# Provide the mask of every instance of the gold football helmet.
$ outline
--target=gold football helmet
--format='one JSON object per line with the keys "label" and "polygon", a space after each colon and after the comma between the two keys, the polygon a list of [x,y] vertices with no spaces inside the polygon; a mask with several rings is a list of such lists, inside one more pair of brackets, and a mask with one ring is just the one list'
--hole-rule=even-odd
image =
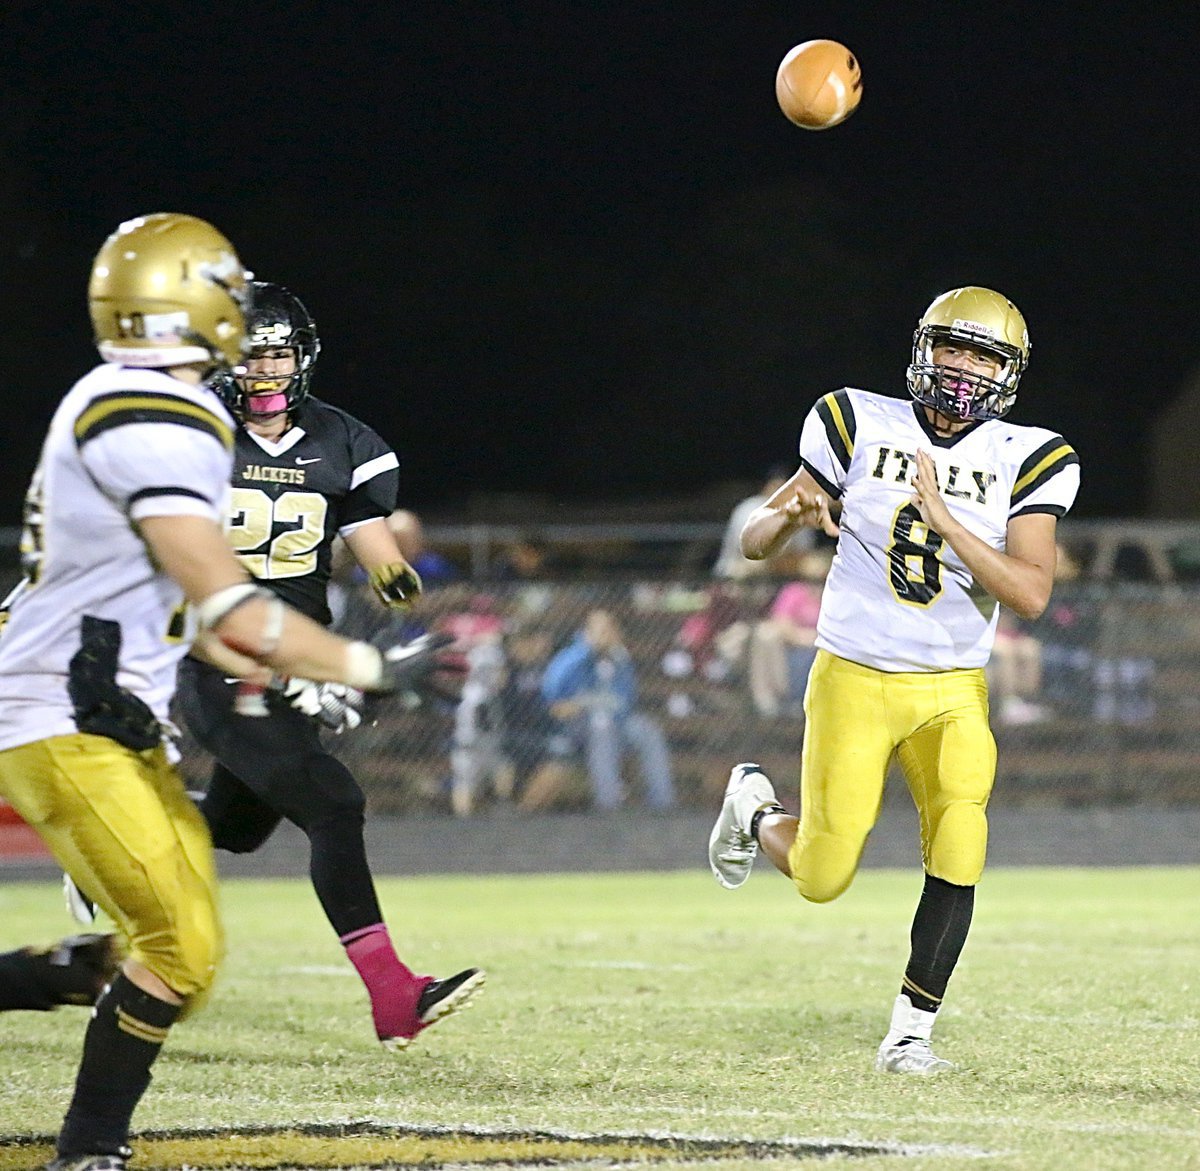
{"label": "gold football helmet", "polygon": [[94,261],[89,284],[89,305],[97,346],[104,360],[136,367],[161,367],[198,363],[232,368],[242,360],[245,343],[244,314],[248,277],[230,242],[206,221],[184,214],[162,213],[135,218],[120,225],[102,246]]}
{"label": "gold football helmet", "polygon": [[[982,420],[1002,418],[1015,403],[1018,382],[1027,364],[1031,347],[1024,317],[1013,303],[996,291],[976,286],[953,289],[936,298],[921,318],[914,334],[912,360],[907,371],[907,384],[912,397],[946,417],[961,420]],[[935,346],[955,342],[969,345],[995,357],[1002,366],[996,378],[935,364],[932,356]]]}

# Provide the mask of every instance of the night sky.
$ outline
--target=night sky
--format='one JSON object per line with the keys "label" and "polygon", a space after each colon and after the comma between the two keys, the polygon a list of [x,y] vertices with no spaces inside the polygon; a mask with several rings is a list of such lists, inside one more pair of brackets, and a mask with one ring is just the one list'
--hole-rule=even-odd
{"label": "night sky", "polygon": [[[481,514],[481,494],[531,492],[570,503],[708,492],[723,481],[756,480],[769,464],[794,461],[799,425],[816,395],[846,383],[902,395],[914,323],[934,294],[966,282],[1000,288],[1026,313],[1035,349],[1012,420],[1055,427],[1078,448],[1084,470],[1079,516],[1137,515],[1146,509],[1145,437],[1156,410],[1179,393],[1200,357],[1196,323],[1200,164],[1200,20],[1178,5],[1179,26],[1146,5],[687,3],[393,3],[379,4],[136,5],[6,5],[0,148],[2,394],[7,423],[0,479],[0,526],[18,523],[18,501],[54,403],[93,360],[84,292],[92,255],[117,223],[138,213],[175,209],[206,217],[228,235],[257,276],[291,285],[316,316],[325,346],[314,391],[369,421],[401,452],[404,499],[440,520]],[[774,105],[774,68],[792,44],[822,35],[846,42],[863,63],[864,103],[844,126],[819,134],[793,128]]]}

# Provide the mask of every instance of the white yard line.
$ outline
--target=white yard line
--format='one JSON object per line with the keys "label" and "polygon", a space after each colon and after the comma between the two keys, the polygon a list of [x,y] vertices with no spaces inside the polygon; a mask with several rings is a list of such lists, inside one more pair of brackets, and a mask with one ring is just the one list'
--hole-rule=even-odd
{"label": "white yard line", "polygon": [[[1034,1119],[1026,1116],[946,1115],[942,1116],[921,1114],[921,1124],[952,1126],[972,1125],[1010,1129],[1017,1123],[1024,1129],[1038,1129],[1058,1133],[1162,1136],[1200,1140],[1200,1128],[1164,1127],[1138,1123],[1092,1123]],[[699,1119],[726,1119],[730,1120],[777,1119],[795,1122],[796,1111],[740,1110],[709,1109],[702,1107],[654,1107],[654,1114],[684,1115]],[[841,1111],[825,1107],[821,1113],[829,1118],[855,1122],[881,1123],[896,1126],[912,1125],[912,1116],[861,1111]],[[596,1106],[556,1104],[556,1111],[563,1113],[586,1113],[595,1117]],[[859,1138],[850,1141],[865,1141]]]}

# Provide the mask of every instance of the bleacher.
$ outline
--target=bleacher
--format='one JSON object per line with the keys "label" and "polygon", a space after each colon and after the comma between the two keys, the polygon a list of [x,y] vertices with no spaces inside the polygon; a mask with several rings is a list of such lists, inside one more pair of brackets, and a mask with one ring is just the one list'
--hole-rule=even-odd
{"label": "bleacher", "polygon": [[[1195,584],[1200,524],[1067,521],[1061,535],[1084,569],[1079,580],[1059,584],[1047,615],[1026,630],[1040,645],[1043,674],[1036,721],[993,721],[1001,758],[994,800],[1011,804],[1200,803],[1200,584]],[[804,721],[796,712],[770,717],[758,714],[748,695],[742,663],[723,679],[665,673],[664,662],[686,617],[704,604],[721,525],[695,523],[672,528],[657,522],[651,525],[478,526],[429,526],[429,536],[457,556],[465,580],[429,595],[419,610],[421,621],[433,626],[485,594],[505,622],[539,627],[555,648],[569,638],[592,606],[609,608],[622,624],[639,672],[644,705],[667,732],[681,803],[710,806],[734,761],[757,758],[789,789],[797,771]],[[439,699],[412,710],[392,700],[377,707],[374,724],[345,737],[338,749],[362,777],[374,808],[391,812],[446,809],[454,705]],[[559,576],[546,582],[497,583],[486,580],[497,549],[518,532],[547,538],[559,554]],[[781,582],[763,579],[738,587],[746,622],[758,620]],[[207,771],[202,757],[191,753],[185,763],[194,780]],[[586,787],[581,778],[574,800],[586,802]],[[630,792],[636,798],[636,769],[630,769]]]}
{"label": "bleacher", "polygon": [[[1042,644],[1044,677],[1036,721],[1011,724],[995,719],[1000,764],[993,801],[1013,805],[1056,804],[1200,804],[1200,591],[1191,587],[1086,582],[1062,584],[1047,615],[1028,630]],[[663,670],[683,622],[705,596],[706,579],[681,582],[603,581],[488,586],[485,602],[508,623],[543,627],[555,647],[569,638],[592,606],[608,609],[619,619],[638,668],[644,709],[662,724],[670,747],[680,804],[711,809],[735,761],[755,758],[777,778],[789,804],[798,774],[804,717],[794,710],[771,718],[755,712],[740,667],[721,680]],[[447,810],[454,704],[441,700],[413,709],[389,700],[377,706],[374,725],[345,736],[338,750],[363,780],[375,811],[391,813]],[[479,585],[461,584],[432,593],[421,610],[430,626],[481,601]],[[744,588],[743,604],[748,621],[760,617],[779,583],[758,580]],[[577,785],[564,796],[564,808],[585,806],[588,792],[579,763]],[[637,769],[627,766],[630,801],[638,800]],[[481,793],[479,809],[495,800]],[[898,775],[893,787],[904,797]]]}

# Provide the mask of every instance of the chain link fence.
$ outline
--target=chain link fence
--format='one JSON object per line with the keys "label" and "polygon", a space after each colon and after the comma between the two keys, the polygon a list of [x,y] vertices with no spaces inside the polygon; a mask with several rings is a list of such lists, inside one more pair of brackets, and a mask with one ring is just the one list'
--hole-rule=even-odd
{"label": "chain link fence", "polygon": [[[523,583],[469,580],[430,590],[411,620],[397,623],[359,586],[339,594],[341,629],[386,645],[430,627],[454,632],[458,673],[442,676],[437,694],[375,702],[363,726],[331,741],[362,782],[375,812],[587,809],[597,800],[587,727],[606,718],[602,710],[578,711],[565,724],[555,721],[540,697],[543,669],[598,609],[614,619],[636,677],[641,725],[619,759],[622,802],[635,806],[648,801],[647,772],[661,791],[664,754],[676,807],[713,809],[733,762],[754,758],[771,772],[786,803],[792,801],[804,729],[800,700],[811,651],[802,622],[813,612],[819,583],[761,579],[717,583],[708,575],[721,526],[640,526],[550,532],[561,563],[556,580]],[[1036,623],[1020,623],[1005,613],[989,672],[994,727],[1001,754],[994,803],[1200,805],[1200,570],[1200,528],[1194,525],[1079,522],[1062,527],[1080,553],[1082,576],[1058,584],[1046,614]],[[506,531],[474,528],[457,552],[464,573],[485,572]],[[209,763],[185,735],[184,767],[191,783],[203,787]],[[1139,581],[1121,580],[1120,570],[1134,554]],[[15,532],[4,532],[0,550],[15,554]],[[16,579],[15,555],[0,577]]]}
{"label": "chain link fence", "polygon": [[[756,759],[776,778],[781,795],[794,791],[804,727],[800,701],[812,648],[783,621],[806,606],[781,602],[781,591],[808,588],[813,606],[820,584],[764,580],[721,584],[701,577],[678,581],[598,580],[527,584],[456,584],[428,592],[415,619],[399,622],[385,614],[366,590],[353,589],[340,595],[341,628],[384,644],[409,638],[423,628],[447,630],[458,638],[450,653],[461,671],[439,677],[437,694],[374,702],[363,726],[331,741],[362,782],[375,813],[452,812],[465,816],[488,810],[584,809],[598,800],[589,730],[621,723],[594,694],[563,723],[554,719],[540,696],[546,664],[599,610],[612,617],[636,677],[641,731],[620,743],[621,802],[633,806],[647,803],[663,766],[655,745],[664,749],[675,806],[714,809],[733,762]],[[1191,586],[1061,582],[1046,614],[1035,624],[1005,618],[989,673],[994,727],[1001,754],[994,802],[1013,804],[1200,804],[1200,589]],[[208,764],[194,746],[186,747],[185,768],[194,784],[203,784]]]}

